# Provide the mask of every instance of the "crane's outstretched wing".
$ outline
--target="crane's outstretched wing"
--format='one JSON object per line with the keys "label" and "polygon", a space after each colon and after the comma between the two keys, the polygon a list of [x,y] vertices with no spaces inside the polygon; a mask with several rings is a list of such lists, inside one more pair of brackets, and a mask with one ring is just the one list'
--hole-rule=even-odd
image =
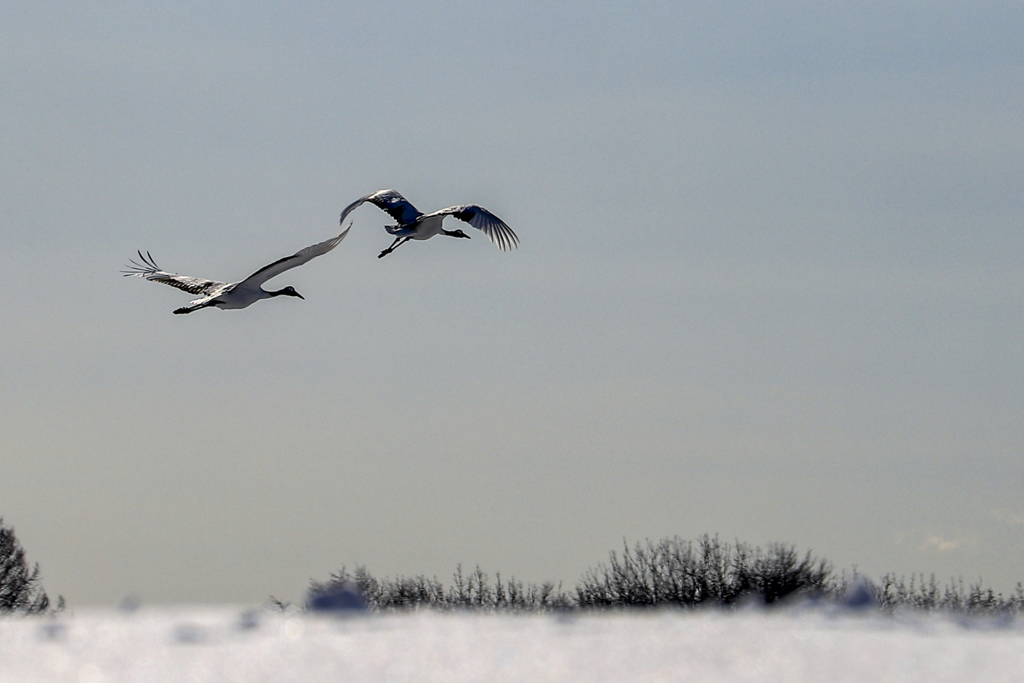
{"label": "crane's outstretched wing", "polygon": [[314,258],[327,253],[336,247],[347,235],[351,226],[338,235],[326,241],[306,247],[292,255],[278,260],[261,268],[239,283],[237,287],[258,287],[267,281],[286,271],[304,264]]}
{"label": "crane's outstretched wing", "polygon": [[196,295],[208,295],[217,289],[223,287],[225,283],[206,279],[180,275],[160,270],[148,251],[144,256],[139,250],[138,254],[141,263],[132,259],[126,270],[122,271],[124,276],[142,277],[151,281],[163,283]]}
{"label": "crane's outstretched wing", "polygon": [[511,228],[495,215],[479,206],[475,205],[458,205],[431,213],[427,217],[450,215],[469,224],[485,233],[494,244],[504,251],[517,247],[519,243],[518,237]]}
{"label": "crane's outstretched wing", "polygon": [[340,218],[340,223],[344,225],[345,217],[363,203],[368,201],[387,213],[402,226],[413,222],[423,214],[419,211],[399,193],[391,188],[374,192],[357,200],[344,209]]}

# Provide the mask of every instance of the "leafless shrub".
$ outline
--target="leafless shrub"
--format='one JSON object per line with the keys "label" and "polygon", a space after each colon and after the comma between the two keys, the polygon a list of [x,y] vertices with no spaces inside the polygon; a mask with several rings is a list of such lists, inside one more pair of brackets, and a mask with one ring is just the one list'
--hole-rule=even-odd
{"label": "leafless shrub", "polygon": [[972,615],[1003,613],[1019,614],[1024,613],[1024,584],[1018,583],[1013,594],[1007,597],[983,587],[981,582],[965,586],[962,578],[952,579],[944,586],[940,586],[933,574],[926,580],[923,574],[911,575],[909,582],[903,576],[897,577],[890,573],[881,578],[876,591],[880,607],[886,610],[911,609],[922,611],[948,611]]}
{"label": "leafless shrub", "polygon": [[571,600],[552,584],[526,584],[514,578],[503,580],[499,572],[492,584],[489,576],[478,567],[466,576],[460,564],[453,575],[451,586],[447,587],[435,577],[430,578],[423,576],[376,579],[361,565],[352,573],[345,568],[332,574],[327,582],[312,582],[309,591],[311,595],[329,591],[333,586],[348,585],[355,586],[371,611],[381,612],[425,608],[447,611],[459,609],[512,612],[531,612],[555,610],[571,607]]}
{"label": "leafless shrub", "polygon": [[688,607],[706,604],[730,605],[747,598],[754,598],[769,604],[798,592],[830,594],[831,567],[826,561],[813,558],[809,552],[802,560],[791,546],[773,544],[765,551],[740,543],[733,545],[721,542],[718,538],[705,535],[695,543],[677,537],[636,543],[632,549],[625,542],[621,555],[611,551],[608,562],[586,572],[576,588],[575,604],[581,607],[649,607],[670,605]]}

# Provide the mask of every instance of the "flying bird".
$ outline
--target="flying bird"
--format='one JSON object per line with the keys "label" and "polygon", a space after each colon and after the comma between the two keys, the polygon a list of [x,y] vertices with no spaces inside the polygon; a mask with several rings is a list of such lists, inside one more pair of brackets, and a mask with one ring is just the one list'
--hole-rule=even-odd
{"label": "flying bird", "polygon": [[518,237],[502,220],[482,207],[470,204],[453,206],[424,215],[394,189],[385,189],[367,195],[350,204],[341,214],[340,223],[344,224],[347,215],[365,202],[369,202],[386,212],[397,221],[397,225],[385,226],[385,230],[396,238],[394,242],[377,256],[382,258],[410,239],[425,240],[439,234],[461,238],[471,238],[460,229],[450,231],[443,228],[442,223],[445,217],[452,216],[467,223],[485,233],[494,244],[504,251],[518,246]]}
{"label": "flying bird", "polygon": [[229,283],[175,274],[161,270],[149,253],[138,252],[141,263],[132,260],[123,273],[125,277],[132,276],[170,285],[199,297],[183,307],[174,310],[174,314],[185,314],[207,307],[216,307],[222,309],[241,309],[263,299],[279,296],[291,296],[305,299],[293,287],[288,286],[280,290],[268,291],[261,288],[264,283],[288,270],[299,266],[334,249],[346,236],[351,226],[331,239],[305,248],[290,256],[282,258],[261,268],[245,279],[238,282]]}

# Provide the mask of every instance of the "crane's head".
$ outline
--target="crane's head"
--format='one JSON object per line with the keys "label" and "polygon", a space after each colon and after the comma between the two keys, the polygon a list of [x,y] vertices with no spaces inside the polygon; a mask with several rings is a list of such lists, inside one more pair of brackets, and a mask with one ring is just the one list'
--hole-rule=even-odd
{"label": "crane's head", "polygon": [[280,290],[269,292],[272,296],[278,296],[285,295],[290,296],[297,297],[304,300],[304,297],[300,294],[291,286],[288,286]]}
{"label": "crane's head", "polygon": [[443,233],[448,236],[462,238],[470,239],[470,236],[465,233],[460,229],[450,231],[448,230],[443,230]]}

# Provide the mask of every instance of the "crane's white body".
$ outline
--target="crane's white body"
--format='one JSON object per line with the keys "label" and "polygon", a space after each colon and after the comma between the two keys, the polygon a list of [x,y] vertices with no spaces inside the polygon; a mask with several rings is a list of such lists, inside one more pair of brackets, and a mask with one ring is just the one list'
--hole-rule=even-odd
{"label": "crane's white body", "polygon": [[230,309],[242,309],[262,299],[270,298],[274,295],[258,286],[243,286],[242,282],[229,284],[213,291],[208,295],[190,302],[190,306],[202,307],[204,304],[225,310]]}
{"label": "crane's white body", "polygon": [[264,283],[286,271],[299,266],[335,248],[348,234],[350,227],[331,239],[310,246],[261,268],[242,281],[227,283],[177,274],[161,270],[148,253],[144,256],[139,252],[140,263],[133,261],[124,274],[166,284],[196,295],[202,295],[185,306],[175,310],[174,314],[186,314],[205,307],[214,307],[222,309],[241,309],[263,299],[284,295],[304,298],[290,286],[278,291],[268,291],[261,288]]}
{"label": "crane's white body", "polygon": [[[407,236],[411,239],[421,241],[426,240],[443,232],[442,224],[445,216],[440,214],[439,216],[426,216],[421,218],[416,224],[415,230],[409,230]],[[391,229],[387,232],[396,235],[400,233],[395,229],[401,226],[386,226]]]}
{"label": "crane's white body", "polygon": [[385,256],[401,244],[411,239],[422,241],[439,234],[455,237],[469,238],[462,230],[448,231],[441,226],[445,217],[452,216],[466,222],[485,233],[494,244],[504,251],[517,247],[519,239],[513,230],[494,214],[477,205],[457,205],[428,214],[419,211],[399,193],[392,189],[385,189],[367,195],[350,204],[341,214],[340,221],[343,225],[348,215],[365,202],[370,202],[387,213],[399,223],[393,226],[384,226],[387,232],[397,238],[379,257]]}

